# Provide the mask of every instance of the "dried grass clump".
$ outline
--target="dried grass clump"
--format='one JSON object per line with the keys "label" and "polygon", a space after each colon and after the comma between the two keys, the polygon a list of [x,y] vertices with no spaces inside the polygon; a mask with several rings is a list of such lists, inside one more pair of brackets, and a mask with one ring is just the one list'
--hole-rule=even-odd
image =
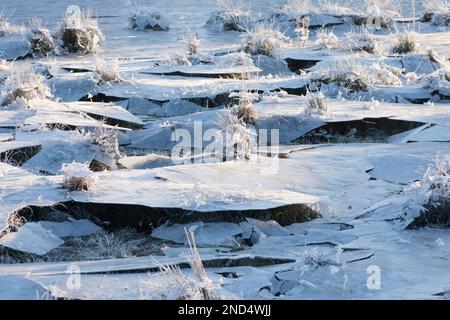
{"label": "dried grass clump", "polygon": [[273,56],[275,50],[285,48],[291,43],[288,37],[286,37],[283,33],[276,29],[274,25],[266,24],[262,23],[257,25],[254,29],[247,31],[243,39],[242,47],[245,52],[256,55],[258,54],[265,55],[271,57]]}
{"label": "dried grass clump", "polygon": [[67,190],[71,192],[76,191],[84,191],[91,192],[94,190],[97,183],[97,176],[89,168],[89,163],[83,163],[85,164],[73,162],[72,163],[63,165],[62,169],[61,169],[64,175],[62,183],[62,187]]}
{"label": "dried grass clump", "polygon": [[218,5],[222,10],[218,12],[214,12],[205,25],[212,27],[215,31],[236,31],[240,32],[245,31],[250,29],[251,21],[250,15],[250,11],[241,7],[237,1],[227,0],[217,0]]}
{"label": "dried grass clump", "polygon": [[415,38],[412,33],[407,33],[399,35],[398,39],[398,43],[393,49],[393,53],[401,55],[403,55],[416,52],[418,48],[418,45]]}
{"label": "dried grass clump", "polygon": [[52,94],[50,89],[45,82],[45,77],[36,73],[31,64],[27,63],[15,63],[11,66],[9,75],[6,79],[4,85],[6,93],[1,105],[7,105],[14,102],[14,101],[21,100],[29,101],[36,98],[50,98]]}
{"label": "dried grass clump", "polygon": [[96,52],[104,38],[102,33],[98,26],[97,20],[92,17],[91,11],[87,9],[75,10],[65,15],[60,23],[57,35],[61,48],[67,52],[71,53],[86,54],[90,54]]}
{"label": "dried grass clump", "polygon": [[26,39],[31,52],[34,57],[44,57],[49,55],[55,51],[56,45],[52,35],[48,29],[43,26],[41,19],[37,18],[33,18],[30,24],[30,28],[26,34]]}

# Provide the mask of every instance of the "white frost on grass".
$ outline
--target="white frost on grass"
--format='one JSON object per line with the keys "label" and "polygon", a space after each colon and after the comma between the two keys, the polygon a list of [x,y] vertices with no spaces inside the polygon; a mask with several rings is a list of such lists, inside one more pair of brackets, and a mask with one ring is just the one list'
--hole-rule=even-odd
{"label": "white frost on grass", "polygon": [[306,15],[307,14],[326,14],[339,16],[342,15],[346,15],[354,13],[353,9],[345,6],[343,1],[339,1],[321,0],[314,2],[310,0],[289,0],[281,6],[281,10],[286,13],[291,14],[293,13],[298,14]]}
{"label": "white frost on grass", "polygon": [[96,19],[92,17],[91,11],[87,9],[82,9],[78,9],[71,12],[67,12],[62,18],[59,24],[59,29],[56,35],[63,53],[71,53],[90,54],[96,52],[104,39],[103,34],[99,27]]}
{"label": "white frost on grass", "polygon": [[202,260],[196,245],[194,231],[193,229],[185,229],[188,244],[190,249],[189,253],[184,255],[188,262],[192,272],[193,276],[188,276],[182,272],[179,266],[169,265],[160,265],[160,273],[150,276],[150,280],[142,282],[141,293],[141,299],[180,300],[221,300],[221,287],[219,282],[214,282],[209,278],[203,265]]}
{"label": "white frost on grass", "polygon": [[8,21],[8,17],[4,15],[4,10],[0,8],[0,38],[9,35],[14,35],[21,34],[25,32],[26,32],[26,28],[23,26],[19,26],[12,24]]}
{"label": "white frost on grass", "polygon": [[359,91],[367,91],[376,86],[398,86],[402,85],[400,78],[401,74],[401,70],[387,65],[380,61],[377,63],[369,65],[364,65],[358,62],[354,59],[349,59],[347,60],[337,61],[330,69],[316,71],[312,74],[312,78],[316,77],[320,79],[320,81],[327,83],[336,83],[352,92]]}
{"label": "white frost on grass", "polygon": [[183,38],[181,42],[185,45],[185,47],[187,55],[191,56],[199,53],[199,49],[201,42],[200,38],[199,38],[198,34],[194,34],[190,31],[186,31]]}
{"label": "white frost on grass", "polygon": [[27,63],[15,63],[11,66],[9,75],[6,79],[4,85],[5,91],[2,105],[7,105],[17,100],[22,100],[29,101],[36,98],[44,99],[49,98],[52,96],[50,89],[45,82],[45,77],[36,73],[31,64]]}
{"label": "white frost on grass", "polygon": [[234,2],[230,0],[217,0],[217,3],[222,11],[214,12],[207,22],[206,25],[210,27],[216,31],[244,31],[250,29],[251,23],[250,10],[242,7],[237,1]]}
{"label": "white frost on grass", "polygon": [[42,57],[48,56],[54,51],[56,47],[55,42],[52,35],[48,29],[44,26],[41,19],[37,18],[33,18],[30,24],[30,28],[28,30],[26,34],[26,39],[31,52],[34,57]]}
{"label": "white frost on grass", "polygon": [[119,70],[118,61],[117,59],[107,61],[103,60],[97,60],[96,63],[96,72],[98,77],[98,81],[101,83],[111,83],[124,82],[124,80],[121,75]]}
{"label": "white frost on grass", "polygon": [[434,25],[443,27],[450,25],[450,3],[445,0],[428,0],[423,3],[423,5],[426,11],[422,19],[424,21],[431,21]]}
{"label": "white frost on grass", "polygon": [[247,31],[243,38],[243,42],[242,47],[244,51],[250,53],[254,55],[260,54],[268,56],[274,56],[276,50],[287,48],[291,43],[290,39],[286,36],[273,25],[265,23],[261,23],[256,25],[253,29]]}
{"label": "white frost on grass", "polygon": [[394,27],[395,19],[400,17],[401,8],[399,2],[395,0],[364,0],[361,5],[362,11],[364,11],[369,19],[368,24],[372,25],[376,27],[389,27],[387,28]]}
{"label": "white frost on grass", "polygon": [[315,43],[321,46],[326,49],[336,49],[340,46],[340,42],[339,38],[331,31],[323,28],[319,29],[316,33],[316,37],[317,39]]}
{"label": "white frost on grass", "polygon": [[437,157],[435,161],[427,170],[424,174],[421,180],[411,183],[404,191],[405,195],[412,199],[405,211],[406,219],[407,221],[411,221],[427,210],[424,206],[429,204],[438,206],[440,201],[450,198],[450,155],[446,154]]}
{"label": "white frost on grass", "polygon": [[62,170],[64,175],[62,183],[62,187],[70,191],[83,191],[92,192],[98,182],[98,177],[89,168],[89,163],[83,163],[85,164],[73,162],[72,163],[63,165]]}

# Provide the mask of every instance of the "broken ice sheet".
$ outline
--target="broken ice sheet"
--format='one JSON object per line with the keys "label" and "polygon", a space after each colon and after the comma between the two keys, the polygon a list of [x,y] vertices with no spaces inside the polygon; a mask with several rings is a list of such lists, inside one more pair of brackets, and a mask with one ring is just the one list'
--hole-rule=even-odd
{"label": "broken ice sheet", "polygon": [[72,219],[69,221],[58,222],[48,221],[42,221],[38,223],[45,229],[49,231],[54,235],[58,237],[80,237],[94,234],[103,232],[103,229],[98,226],[90,221],[85,219],[77,220]]}
{"label": "broken ice sheet", "polygon": [[222,222],[216,223],[210,223],[196,222],[198,223],[185,224],[181,225],[177,224],[171,226],[167,224],[156,228],[152,233],[152,237],[171,241],[182,244],[187,244],[185,229],[193,228],[194,230],[196,243],[200,246],[235,246],[234,237],[242,232],[242,230],[238,224]]}
{"label": "broken ice sheet", "polygon": [[289,236],[291,233],[285,228],[279,225],[279,223],[273,220],[267,221],[262,221],[255,219],[250,218],[246,218],[247,222],[253,227],[256,228],[263,233],[268,236]]}
{"label": "broken ice sheet", "polygon": [[63,240],[52,234],[52,232],[42,227],[40,223],[30,222],[25,224],[16,232],[11,232],[0,238],[0,245],[16,250],[39,255],[43,255],[63,244]]}

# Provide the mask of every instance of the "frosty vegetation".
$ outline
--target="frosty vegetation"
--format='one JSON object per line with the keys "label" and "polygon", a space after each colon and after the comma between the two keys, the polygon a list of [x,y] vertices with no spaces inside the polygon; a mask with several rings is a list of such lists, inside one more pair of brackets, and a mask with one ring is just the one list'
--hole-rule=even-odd
{"label": "frosty vegetation", "polygon": [[160,265],[160,273],[151,276],[144,284],[141,290],[141,299],[188,300],[221,300],[220,284],[214,282],[209,278],[203,265],[202,259],[198,251],[195,241],[194,229],[185,229],[186,236],[188,240],[189,249],[189,253],[184,255],[188,262],[192,272],[192,276],[188,276],[183,272],[179,266],[169,265]]}
{"label": "frosty vegetation", "polygon": [[186,31],[184,36],[182,42],[185,46],[187,54],[191,56],[199,53],[199,50],[201,42],[199,37],[198,34],[194,34],[190,31]]}
{"label": "frosty vegetation", "polygon": [[100,60],[97,61],[96,68],[97,76],[98,74],[100,84],[106,83],[123,82],[125,81],[122,77],[119,70],[119,67],[117,59],[116,59],[108,61]]}
{"label": "frosty vegetation", "polygon": [[305,113],[309,115],[320,114],[327,111],[327,106],[325,101],[325,97],[321,92],[317,93],[315,93],[309,92],[304,98],[306,102],[306,106]]}
{"label": "frosty vegetation", "polygon": [[[409,222],[413,222],[410,226],[418,225],[422,226],[425,224],[450,225],[450,217],[448,209],[450,202],[450,156],[446,154],[437,156],[435,161],[427,170],[424,174],[421,180],[412,183],[405,189],[405,193],[412,199],[405,212],[406,218]],[[413,223],[418,220],[421,222]]]}
{"label": "frosty vegetation", "polygon": [[336,62],[334,66],[328,70],[317,71],[317,75],[320,77],[320,81],[327,84],[331,83],[335,83],[347,89],[351,92],[360,91],[367,91],[371,88],[377,85],[401,85],[401,81],[399,77],[401,70],[396,69],[387,65],[380,63],[368,66],[362,65],[351,59],[342,61]]}
{"label": "frosty vegetation", "polygon": [[13,24],[8,21],[8,17],[5,14],[3,9],[0,9],[0,38],[9,35],[22,34],[27,29],[23,26],[18,26]]}
{"label": "frosty vegetation", "polygon": [[28,42],[30,50],[34,57],[48,56],[52,54],[56,48],[55,40],[49,30],[45,28],[40,18],[33,18],[30,24],[30,27],[26,34],[26,38]]}
{"label": "frosty vegetation", "polygon": [[142,31],[148,30],[159,31],[169,31],[169,24],[167,20],[162,16],[160,12],[154,11],[144,7],[143,2],[138,0],[136,1],[132,0],[130,1],[133,11],[133,12],[129,20],[130,26],[133,30]]}
{"label": "frosty vegetation", "polygon": [[[228,110],[219,118],[218,127],[221,132],[224,139],[224,159],[248,159],[252,150],[251,137],[250,130],[246,126],[244,121],[246,114],[242,110],[239,106],[237,112],[232,110]],[[239,114],[243,117],[244,118],[239,118]]]}
{"label": "frosty vegetation", "polygon": [[71,12],[62,17],[57,34],[57,38],[61,47],[64,51],[69,53],[90,54],[96,52],[104,39],[103,34],[98,26],[98,23],[96,19],[92,17],[91,11],[87,9],[82,9],[82,10]]}
{"label": "frosty vegetation", "polygon": [[94,172],[89,169],[89,164],[85,163],[74,163],[67,164],[62,167],[63,176],[62,187],[66,189],[70,192],[78,191],[82,191],[93,192],[97,183],[98,179]]}
{"label": "frosty vegetation", "polygon": [[445,0],[428,0],[423,3],[426,10],[426,12],[423,16],[421,20],[423,22],[430,22],[434,25],[444,27],[450,25],[450,3]]}
{"label": "frosty vegetation", "polygon": [[273,25],[267,24],[258,24],[252,29],[246,32],[243,38],[243,49],[244,51],[255,55],[258,54],[269,56],[273,56],[275,53],[275,51],[280,49],[285,48],[291,43],[288,37],[287,37]]}
{"label": "frosty vegetation", "polygon": [[46,99],[52,96],[51,90],[45,82],[45,77],[36,73],[31,64],[27,63],[14,63],[11,68],[9,76],[6,79],[4,84],[6,93],[5,97],[3,98],[2,105],[7,105],[15,101],[20,100],[29,101],[36,98]]}
{"label": "frosty vegetation", "polygon": [[218,5],[222,10],[218,12],[214,12],[210,18],[207,22],[206,25],[216,31],[245,31],[251,29],[251,21],[250,10],[242,7],[239,1],[231,0],[217,0]]}
{"label": "frosty vegetation", "polygon": [[416,52],[418,48],[414,35],[411,33],[405,33],[403,34],[399,34],[398,37],[398,43],[393,49],[393,53],[402,55]]}

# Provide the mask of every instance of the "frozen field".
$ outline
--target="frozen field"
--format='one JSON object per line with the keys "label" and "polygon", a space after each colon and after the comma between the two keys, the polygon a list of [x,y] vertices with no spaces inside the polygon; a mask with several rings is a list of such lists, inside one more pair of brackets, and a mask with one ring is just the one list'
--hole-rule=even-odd
{"label": "frozen field", "polygon": [[450,4],[444,1],[315,1],[278,0],[248,1],[180,0],[139,2],[122,0],[77,2],[41,0],[8,2],[0,0],[0,277],[0,299],[446,299],[450,298]]}

